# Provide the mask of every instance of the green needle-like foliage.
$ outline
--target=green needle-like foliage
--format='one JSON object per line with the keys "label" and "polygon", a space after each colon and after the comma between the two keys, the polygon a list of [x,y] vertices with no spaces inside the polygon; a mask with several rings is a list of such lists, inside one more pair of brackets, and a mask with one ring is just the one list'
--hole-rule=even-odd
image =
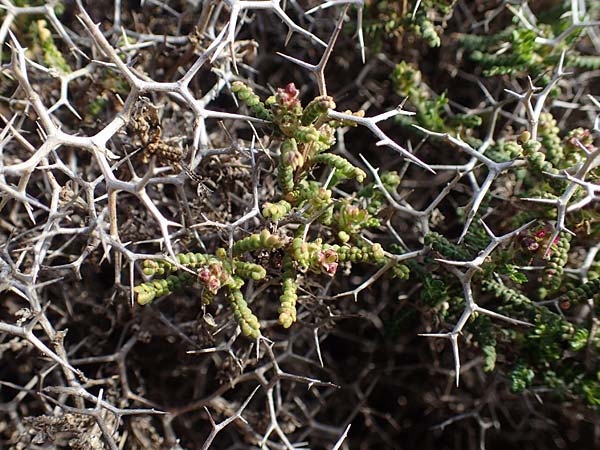
{"label": "green needle-like foliage", "polygon": [[245,300],[241,291],[235,288],[230,288],[228,291],[229,298],[234,317],[238,323],[244,335],[254,339],[258,339],[261,335],[259,322],[256,316],[252,313]]}
{"label": "green needle-like foliage", "polygon": [[363,170],[354,166],[341,156],[334,154],[323,153],[315,156],[312,158],[312,162],[317,164],[320,163],[325,164],[337,170],[336,175],[340,175],[345,178],[353,178],[360,182],[364,181],[366,174]]}
{"label": "green needle-like foliage", "polygon": [[136,295],[136,299],[139,304],[144,305],[152,302],[155,298],[169,294],[178,290],[186,286],[192,285],[194,281],[193,277],[188,272],[184,272],[178,275],[170,275],[163,279],[157,279],[147,283],[142,283],[135,287],[134,291]]}
{"label": "green needle-like foliage", "polygon": [[279,299],[280,303],[279,311],[279,323],[285,328],[289,328],[296,320],[296,310],[297,294],[296,292],[298,287],[297,280],[297,275],[294,269],[293,261],[290,255],[286,255],[283,263],[282,286],[282,290],[283,292]]}
{"label": "green needle-like foliage", "polygon": [[[510,75],[519,75],[526,73],[533,78],[541,76],[541,80],[544,85],[548,80],[546,71],[557,64],[562,51],[570,47],[570,51],[567,56],[566,63],[568,67],[584,68],[590,70],[600,67],[600,58],[596,55],[584,55],[572,49],[585,35],[578,30],[574,30],[557,44],[551,42],[562,34],[570,26],[569,7],[569,2],[556,2],[557,7],[552,14],[541,14],[541,19],[536,25],[535,29],[518,26],[522,24],[512,25],[494,34],[477,35],[473,34],[461,34],[459,40],[460,45],[466,49],[471,59],[483,68],[483,76]],[[590,1],[590,13],[594,10]]]}
{"label": "green needle-like foliage", "polygon": [[238,98],[246,104],[258,118],[265,120],[271,120],[272,116],[264,104],[251,88],[240,81],[235,81],[232,85],[232,92],[236,94]]}
{"label": "green needle-like foliage", "polygon": [[572,306],[578,305],[583,303],[590,299],[597,297],[600,292],[600,278],[597,278],[581,284],[577,287],[569,290],[559,299],[560,301],[561,308],[568,309]]}
{"label": "green needle-like foliage", "polygon": [[542,276],[542,286],[540,294],[540,298],[544,298],[549,294],[553,294],[560,288],[562,281],[565,266],[568,260],[568,253],[570,248],[570,244],[572,236],[568,233],[564,233],[553,243],[551,247],[547,265]]}
{"label": "green needle-like foliage", "polygon": [[400,2],[396,1],[387,1],[367,2],[367,33],[371,38],[377,50],[387,41],[399,40],[407,32],[419,37],[430,47],[439,47],[441,43],[440,32],[446,25],[445,19],[450,16],[456,2],[455,0],[424,0],[419,2],[413,1]]}
{"label": "green needle-like foliage", "polygon": [[263,249],[268,250],[280,248],[284,246],[284,241],[278,236],[270,233],[267,229],[263,229],[259,234],[253,234],[235,242],[232,249],[234,254],[239,255],[245,253]]}
{"label": "green needle-like foliage", "polygon": [[[395,67],[390,76],[396,93],[402,98],[407,98],[409,102],[416,110],[415,117],[398,116],[397,120],[400,124],[407,125],[415,123],[422,127],[432,131],[443,132],[454,134],[471,130],[481,125],[482,121],[480,116],[469,114],[449,114],[447,110],[448,100],[446,93],[437,96],[433,96],[430,89],[422,82],[422,73],[412,65],[402,60]],[[415,131],[411,126],[410,131]]]}

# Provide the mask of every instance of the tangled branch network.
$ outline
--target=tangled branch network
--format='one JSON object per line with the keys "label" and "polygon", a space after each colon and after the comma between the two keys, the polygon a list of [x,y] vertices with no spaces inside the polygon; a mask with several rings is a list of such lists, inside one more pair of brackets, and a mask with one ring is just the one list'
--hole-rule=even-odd
{"label": "tangled branch network", "polygon": [[[566,48],[539,88],[534,80],[492,93],[478,81],[485,100],[473,109],[452,104],[458,114],[420,85],[421,74],[399,65],[393,83],[402,103],[394,108],[365,79],[395,65],[385,56],[366,53],[364,29],[369,3],[359,0],[312,2],[268,0],[142,1],[138,12],[120,2],[2,1],[0,107],[0,353],[11,371],[27,355],[21,371],[0,380],[2,439],[15,448],[49,448],[68,435],[70,449],[263,448],[276,449],[347,448],[357,422],[373,435],[373,448],[394,442],[393,431],[401,428],[392,415],[369,406],[369,398],[398,367],[375,370],[391,328],[390,312],[404,299],[434,317],[410,335],[422,346],[434,345],[419,335],[450,340],[452,352],[431,347],[431,358],[448,357],[435,369],[455,386],[482,358],[461,365],[459,346],[475,339],[495,366],[495,338],[476,340],[478,325],[488,334],[519,336],[554,320],[565,338],[575,340],[578,331],[560,314],[574,304],[594,310],[596,242],[568,262],[569,245],[580,223],[597,226],[587,213],[598,206],[600,150],[592,144],[600,131],[600,104],[594,96],[585,97],[585,112],[594,126],[567,136],[572,155],[567,166],[549,152],[549,107],[565,105],[552,97],[567,77],[568,52]],[[570,25],[555,37],[536,36],[535,43],[557,48],[574,31],[588,32],[598,48],[597,25],[574,0]],[[525,273],[539,273],[548,286],[537,303],[509,287]],[[504,1],[484,25],[506,9],[531,32],[539,32],[527,6]],[[465,418],[475,418],[482,435],[491,426],[481,405],[455,418],[442,421],[441,429]],[[404,22],[429,19],[431,2],[411,2]],[[501,216],[499,204],[512,206],[518,202],[546,209],[536,216],[520,205],[513,221]],[[370,363],[362,365],[353,349],[345,356],[339,348],[366,346]],[[343,376],[345,363],[363,366],[351,381]],[[357,57],[364,63],[357,78],[347,63]],[[434,230],[456,231],[456,245]],[[356,91],[366,102],[354,105],[348,91]],[[338,327],[346,322],[359,324],[350,330]],[[536,268],[532,260],[555,264]],[[579,288],[568,295],[569,281]],[[408,287],[409,272],[417,281]]]}
{"label": "tangled branch network", "polygon": [[[311,32],[294,23],[276,0],[211,2],[204,8],[197,49],[192,56],[193,62],[176,81],[158,82],[135,69],[131,63],[138,52],[153,46],[164,37],[156,35],[135,33],[120,27],[120,1],[115,2],[113,28],[105,32],[93,21],[84,5],[77,3],[77,16],[84,31],[80,34],[66,28],[57,17],[58,2],[49,2],[42,6],[20,6],[4,0],[5,14],[0,32],[0,39],[10,47],[12,61],[3,68],[18,84],[17,95],[9,103],[17,107],[11,117],[4,117],[0,174],[1,205],[11,237],[3,243],[2,272],[2,291],[12,293],[27,304],[18,326],[2,322],[1,332],[26,341],[50,359],[62,372],[65,386],[49,386],[43,390],[42,402],[59,406],[65,414],[76,414],[92,418],[102,435],[103,444],[116,450],[126,437],[119,432],[122,418],[134,415],[159,415],[167,429],[178,414],[212,405],[209,397],[174,414],[152,409],[117,408],[104,398],[89,392],[94,383],[76,366],[111,361],[121,367],[124,377],[121,381],[125,398],[145,404],[153,403],[132,392],[127,383],[126,357],[136,339],[123,346],[112,356],[73,358],[63,342],[64,332],[57,329],[47,310],[51,298],[39,294],[48,286],[61,281],[62,275],[47,280],[46,274],[59,274],[71,271],[81,280],[82,270],[101,248],[102,259],[114,261],[115,286],[126,288],[121,279],[123,261],[130,265],[129,290],[133,296],[136,261],[157,256],[134,250],[144,248],[143,242],[127,242],[121,234],[119,203],[124,198],[136,198],[161,232],[152,242],[164,247],[172,262],[177,263],[173,242],[190,233],[203,248],[202,238],[190,225],[199,228],[203,225],[193,221],[186,188],[188,176],[203,160],[213,154],[248,155],[253,161],[258,150],[254,144],[249,148],[242,148],[233,141],[229,148],[215,149],[211,144],[207,123],[226,120],[260,123],[265,121],[238,114],[212,110],[208,107],[237,77],[240,53],[244,51],[244,43],[237,40],[250,11],[273,12],[288,26],[290,34],[295,33],[327,48],[318,70],[322,74],[339,30],[338,26],[328,45]],[[162,155],[151,155],[145,168],[135,167],[121,137],[126,127],[141,117],[134,117],[138,102],[151,95],[165,95],[181,107],[191,111],[193,135],[187,162],[181,154],[176,162],[188,170],[165,176],[174,168],[156,166]],[[241,422],[243,410],[259,387],[265,392],[271,419],[270,425],[262,436],[246,425],[257,441],[276,447],[294,448],[282,428],[274,397],[281,380],[288,379],[314,386],[330,384],[308,378],[287,374],[279,369],[269,344],[264,344],[273,361],[253,372],[251,378],[259,384],[237,412],[218,425],[208,415],[213,429],[202,447],[207,449],[216,434],[232,422]],[[71,126],[62,113],[64,107],[81,123],[88,121],[70,96],[70,87],[87,78],[97,79],[102,76],[128,83],[116,100],[119,111],[94,133],[87,136],[84,129]],[[47,66],[36,62],[11,29],[11,24],[30,16],[35,17],[40,37],[48,46],[53,32],[65,43],[77,70],[50,64],[66,60],[60,55],[45,54]],[[380,130],[376,123],[403,112],[399,110],[372,118],[361,118],[331,111],[331,118],[354,121],[368,127],[387,145],[414,159]],[[159,186],[163,189],[173,185],[185,212],[179,222],[159,205],[153,191]],[[229,230],[231,237],[259,215],[257,189],[255,184],[249,211],[229,223],[206,221],[206,225]],[[59,81],[59,97],[51,104],[41,83],[44,78]],[[200,98],[191,82],[211,74],[216,74],[216,80]],[[17,242],[26,243],[15,260],[13,244]],[[165,41],[174,46],[182,41],[175,36],[164,36]],[[28,135],[28,124],[35,123],[37,137]],[[58,401],[55,396],[72,398],[74,406]],[[230,385],[249,381],[246,374]],[[221,17],[226,14],[230,16],[220,30]],[[264,375],[270,368],[276,372],[269,379]],[[121,36],[118,47],[109,42]],[[281,443],[270,442],[273,432]],[[74,247],[81,246],[79,255],[74,254]],[[225,349],[237,360],[230,347]],[[163,5],[166,15],[172,10]],[[43,341],[52,342],[53,350]]]}

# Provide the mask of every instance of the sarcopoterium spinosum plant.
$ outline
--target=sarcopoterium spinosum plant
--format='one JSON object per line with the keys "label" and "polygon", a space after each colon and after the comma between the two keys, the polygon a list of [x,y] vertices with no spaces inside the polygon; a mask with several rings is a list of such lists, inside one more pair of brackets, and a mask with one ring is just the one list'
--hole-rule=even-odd
{"label": "sarcopoterium spinosum plant", "polygon": [[[237,0],[131,2],[95,0],[66,13],[58,0],[0,0],[0,40],[3,44],[0,96],[0,354],[2,358],[0,448],[162,448],[396,448],[399,442],[428,449],[446,446],[509,448],[535,434],[538,448],[588,447],[600,410],[600,149],[600,103],[594,90],[600,65],[597,0],[470,1],[438,0],[247,1]],[[296,86],[279,82],[316,77],[302,92],[318,91],[316,98],[303,98]],[[334,111],[343,100],[357,113]],[[131,291],[141,308],[128,307]],[[271,97],[256,95],[278,85]],[[85,427],[85,436],[64,437]],[[143,273],[135,286],[135,266]],[[372,134],[351,129],[364,125]]]}
{"label": "sarcopoterium spinosum plant", "polygon": [[[250,87],[239,81],[232,83],[232,92],[247,105],[254,115],[270,124],[274,138],[280,140],[277,170],[278,189],[277,196],[263,203],[262,216],[269,221],[260,232],[235,240],[231,248],[218,248],[214,254],[196,253],[178,254],[176,263],[165,260],[146,260],[143,264],[143,272],[154,279],[137,285],[134,290],[138,303],[143,305],[187,286],[198,285],[202,288],[201,303],[208,306],[220,291],[224,291],[228,299],[235,319],[244,335],[253,338],[261,337],[260,321],[251,310],[243,295],[241,288],[246,280],[260,282],[268,276],[266,268],[254,262],[259,252],[281,260],[279,274],[273,275],[281,280],[278,321],[286,329],[297,320],[298,281],[309,276],[335,276],[339,266],[365,263],[388,267],[397,278],[408,278],[408,267],[395,263],[393,255],[386,253],[380,244],[368,242],[361,235],[362,230],[379,227],[378,215],[384,206],[382,193],[371,185],[360,191],[360,194],[336,200],[331,189],[348,179],[360,183],[365,181],[366,173],[343,157],[329,151],[335,143],[335,128],[342,126],[352,126],[351,122],[332,120],[327,117],[327,111],[336,107],[332,97],[318,96],[303,107],[299,98],[300,91],[291,83],[263,102]],[[400,181],[395,173],[383,174],[389,189],[395,189]],[[329,170],[329,175],[323,183],[314,178],[321,169]],[[271,232],[269,228],[277,225],[277,232]],[[362,117],[365,113],[358,111],[355,116]]]}

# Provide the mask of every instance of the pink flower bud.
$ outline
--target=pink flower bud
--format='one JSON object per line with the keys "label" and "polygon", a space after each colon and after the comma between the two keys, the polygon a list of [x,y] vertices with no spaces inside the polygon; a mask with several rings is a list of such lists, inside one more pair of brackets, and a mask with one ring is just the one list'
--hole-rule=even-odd
{"label": "pink flower bud", "polygon": [[204,267],[198,271],[198,276],[200,281],[204,283],[206,283],[210,278],[211,274],[208,268]]}
{"label": "pink flower bud", "polygon": [[330,275],[334,275],[337,270],[339,257],[336,251],[330,248],[320,252],[318,256],[318,261],[321,266],[326,273]]}
{"label": "pink flower bud", "polygon": [[215,277],[211,277],[208,281],[207,286],[210,291],[214,293],[215,293],[220,289],[221,285],[219,279]]}
{"label": "pink flower bud", "polygon": [[350,217],[357,218],[360,212],[358,207],[352,205],[348,205],[346,209],[346,214]]}
{"label": "pink flower bud", "polygon": [[296,98],[294,97],[298,97],[299,93],[299,90],[298,90],[293,82],[292,82],[285,86],[285,92],[290,96]]}
{"label": "pink flower bud", "polygon": [[283,89],[278,89],[276,97],[279,105],[289,108],[293,107],[298,101],[299,91],[296,87],[294,83],[290,83]]}
{"label": "pink flower bud", "polygon": [[323,251],[319,252],[319,263],[321,264],[337,262],[338,260],[338,256],[337,252],[333,249],[330,248]]}
{"label": "pink flower bud", "polygon": [[338,264],[337,262],[334,262],[330,263],[326,263],[322,265],[326,273],[330,275],[334,275],[335,274],[337,270]]}

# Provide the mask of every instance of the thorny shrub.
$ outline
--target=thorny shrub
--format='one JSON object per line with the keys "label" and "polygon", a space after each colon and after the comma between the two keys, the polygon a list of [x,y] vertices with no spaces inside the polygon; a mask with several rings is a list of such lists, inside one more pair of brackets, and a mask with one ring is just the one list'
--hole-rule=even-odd
{"label": "thorny shrub", "polygon": [[596,1],[335,1],[149,0],[142,2],[2,0],[0,195],[0,393],[0,446],[17,449],[53,448],[98,449],[263,448],[500,448],[526,442],[538,448],[589,446],[600,440],[600,338],[597,332],[600,296],[600,174],[598,74],[600,67],[599,8]]}

